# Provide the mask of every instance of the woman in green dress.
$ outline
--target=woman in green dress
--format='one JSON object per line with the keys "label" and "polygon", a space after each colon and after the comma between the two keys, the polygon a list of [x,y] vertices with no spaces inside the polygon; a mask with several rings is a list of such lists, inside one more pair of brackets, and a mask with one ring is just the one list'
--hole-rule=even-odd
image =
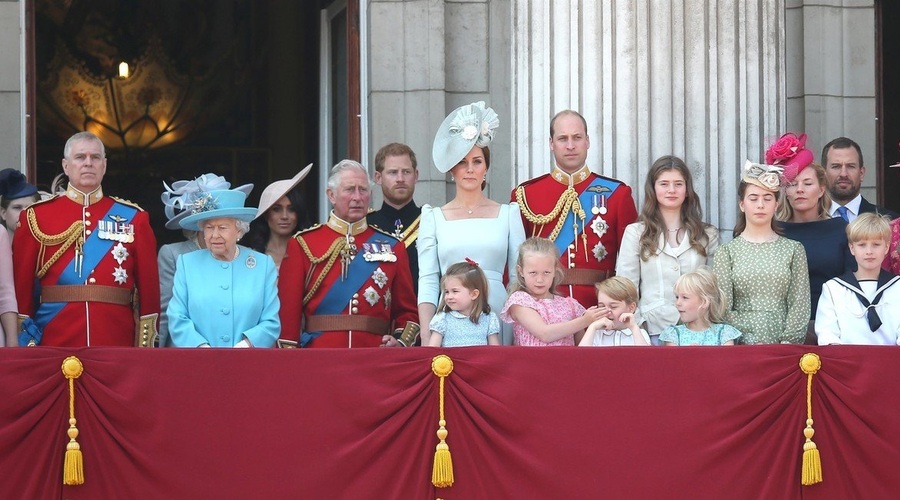
{"label": "woman in green dress", "polygon": [[777,166],[755,164],[748,161],[745,165],[738,191],[740,212],[734,230],[734,240],[720,247],[715,256],[715,269],[720,286],[726,297],[726,322],[744,333],[743,344],[803,343],[810,315],[809,277],[805,250],[799,242],[779,236],[774,218],[782,182],[782,168]]}

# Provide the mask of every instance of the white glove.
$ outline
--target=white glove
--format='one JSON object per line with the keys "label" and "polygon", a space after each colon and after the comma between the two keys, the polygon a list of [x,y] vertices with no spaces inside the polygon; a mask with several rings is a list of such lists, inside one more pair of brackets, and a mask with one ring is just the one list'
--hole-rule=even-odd
{"label": "white glove", "polygon": [[245,338],[239,342],[234,345],[234,348],[248,348],[252,347],[252,346],[249,341]]}

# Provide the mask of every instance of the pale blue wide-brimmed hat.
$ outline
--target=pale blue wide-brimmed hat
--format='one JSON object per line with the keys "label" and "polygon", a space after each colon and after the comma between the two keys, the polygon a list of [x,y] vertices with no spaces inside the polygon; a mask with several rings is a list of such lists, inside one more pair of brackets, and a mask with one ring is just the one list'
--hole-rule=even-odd
{"label": "pale blue wide-brimmed hat", "polygon": [[199,232],[199,222],[215,218],[233,218],[247,222],[252,221],[256,215],[257,208],[244,206],[247,196],[243,191],[236,189],[228,190],[215,190],[204,193],[196,198],[193,205],[189,208],[190,214],[179,222],[182,228]]}
{"label": "pale blue wide-brimmed hat", "polygon": [[499,126],[499,118],[492,108],[486,107],[484,101],[480,101],[459,107],[449,114],[438,128],[433,145],[433,161],[438,170],[443,173],[447,172],[469,153],[474,146],[483,147],[489,146],[492,141],[495,129]]}
{"label": "pale blue wide-brimmed hat", "polygon": [[[167,220],[165,227],[172,230],[181,229],[180,221],[192,214],[191,210],[196,199],[213,190],[227,190],[232,186],[224,177],[211,173],[206,173],[193,180],[178,180],[169,185],[163,182],[165,190],[161,195],[161,199],[164,205]],[[250,183],[234,188],[248,195],[255,185]]]}

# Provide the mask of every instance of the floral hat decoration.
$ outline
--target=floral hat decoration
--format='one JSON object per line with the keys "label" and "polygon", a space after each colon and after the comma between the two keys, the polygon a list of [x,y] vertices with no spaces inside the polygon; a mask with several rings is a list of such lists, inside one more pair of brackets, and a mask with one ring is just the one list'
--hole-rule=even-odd
{"label": "floral hat decoration", "polygon": [[[197,200],[212,191],[229,189],[231,185],[224,177],[211,173],[206,173],[193,180],[180,180],[173,182],[171,186],[163,183],[165,190],[161,195],[161,199],[164,205],[167,220],[165,227],[172,230],[181,229],[180,221],[192,214],[192,209]],[[235,189],[242,192],[247,196],[253,188],[254,184],[245,184]]]}
{"label": "floral hat decoration", "polygon": [[447,172],[469,153],[474,146],[483,147],[489,146],[493,139],[494,132],[499,125],[499,118],[492,108],[486,107],[483,100],[456,108],[444,120],[437,131],[433,145],[433,161],[438,170],[443,173]]}
{"label": "floral hat decoration", "polygon": [[775,165],[760,164],[751,162],[750,160],[746,160],[742,172],[742,181],[748,183],[753,184],[764,189],[772,192],[776,192],[780,190],[782,184],[783,174],[783,167]]}
{"label": "floral hat decoration", "polygon": [[251,221],[256,217],[257,207],[245,207],[247,194],[239,189],[222,189],[198,193],[192,205],[187,211],[190,214],[183,218],[179,223],[182,228],[195,231],[200,231],[199,223],[213,218],[232,218],[247,222]]}
{"label": "floral hat decoration", "polygon": [[783,135],[773,144],[768,148],[765,154],[765,160],[767,164],[772,165],[782,166],[784,179],[788,184],[793,183],[798,174],[806,167],[810,165],[814,160],[814,156],[812,152],[805,147],[807,136],[805,133],[798,136],[793,133],[789,132]]}

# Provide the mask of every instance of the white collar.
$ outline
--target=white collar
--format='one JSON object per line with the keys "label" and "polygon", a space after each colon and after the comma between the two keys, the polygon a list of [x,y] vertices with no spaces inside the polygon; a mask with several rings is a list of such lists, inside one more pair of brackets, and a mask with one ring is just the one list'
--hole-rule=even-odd
{"label": "white collar", "polygon": [[[852,215],[851,220],[858,216],[862,199],[861,193],[857,195],[857,196],[848,202],[845,206]],[[832,199],[831,205],[829,211],[832,217],[840,217],[840,214],[838,212],[838,208],[842,206],[838,203]]]}

